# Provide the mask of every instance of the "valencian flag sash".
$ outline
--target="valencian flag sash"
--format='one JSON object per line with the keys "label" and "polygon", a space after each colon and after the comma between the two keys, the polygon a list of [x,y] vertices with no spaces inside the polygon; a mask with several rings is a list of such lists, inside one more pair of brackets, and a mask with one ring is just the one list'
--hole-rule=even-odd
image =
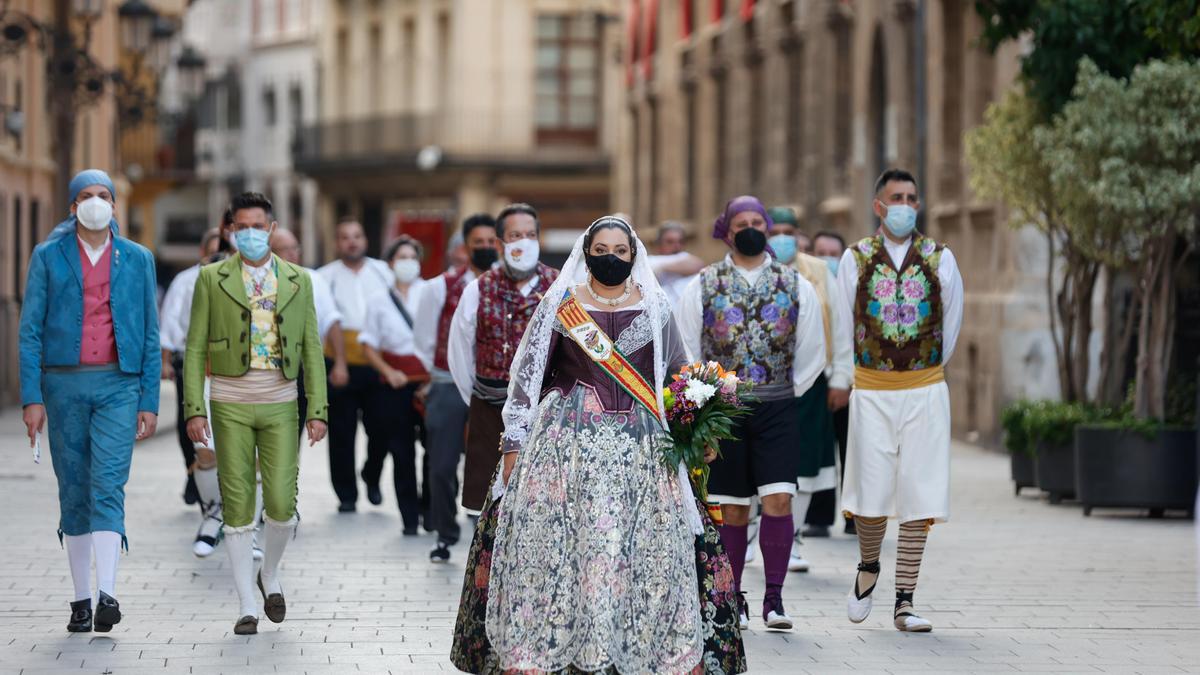
{"label": "valencian flag sash", "polygon": [[557,317],[573,341],[606,373],[656,418],[660,418],[656,391],[628,361],[605,332],[598,326],[572,292],[568,289],[557,311]]}

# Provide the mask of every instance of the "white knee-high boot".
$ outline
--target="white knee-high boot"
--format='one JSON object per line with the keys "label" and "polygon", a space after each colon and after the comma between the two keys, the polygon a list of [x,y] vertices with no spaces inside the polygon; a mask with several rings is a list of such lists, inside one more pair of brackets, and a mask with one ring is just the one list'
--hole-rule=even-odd
{"label": "white knee-high boot", "polygon": [[225,537],[225,542],[231,565],[231,569],[239,600],[239,617],[246,616],[258,617],[258,609],[254,584],[253,531],[248,528],[244,529],[238,527],[237,531],[226,530]]}

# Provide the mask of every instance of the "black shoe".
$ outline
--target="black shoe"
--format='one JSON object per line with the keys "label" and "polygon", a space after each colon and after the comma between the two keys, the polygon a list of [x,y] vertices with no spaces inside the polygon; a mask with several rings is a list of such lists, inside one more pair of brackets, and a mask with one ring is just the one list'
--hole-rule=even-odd
{"label": "black shoe", "polygon": [[830,537],[830,532],[828,526],[818,525],[810,525],[802,531],[802,538],[826,538]]}
{"label": "black shoe", "polygon": [[447,563],[450,559],[450,552],[447,542],[439,541],[434,549],[431,550],[429,556],[430,562],[437,563]]}
{"label": "black shoe", "polygon": [[93,628],[93,623],[92,602],[90,598],[77,601],[70,602],[71,614],[67,628],[68,632],[91,632]]}
{"label": "black shoe", "polygon": [[378,485],[368,486],[367,491],[368,500],[373,505],[377,506],[382,504],[383,499],[381,491]]}
{"label": "black shoe", "polygon": [[190,505],[196,505],[200,500],[200,496],[194,480],[193,476],[189,475],[186,482],[183,497],[185,504]]}
{"label": "black shoe", "polygon": [[339,504],[338,511],[340,513],[351,513],[356,512],[356,506],[354,502],[342,502]]}
{"label": "black shoe", "polygon": [[419,531],[417,527],[408,527],[404,527],[402,532],[403,536],[415,536],[419,535]]}
{"label": "black shoe", "polygon": [[98,632],[107,632],[111,631],[112,627],[120,622],[122,617],[117,600],[100,590],[97,604],[97,608],[94,617],[94,629]]}
{"label": "black shoe", "polygon": [[269,620],[275,623],[280,623],[285,619],[286,613],[286,603],[282,593],[274,593],[268,594],[263,585],[260,571],[257,577],[257,584],[264,599],[264,612]]}
{"label": "black shoe", "polygon": [[257,617],[247,615],[240,618],[235,625],[234,633],[238,635],[252,635],[257,634],[257,629],[258,621]]}
{"label": "black shoe", "polygon": [[857,536],[856,526],[853,520],[847,520],[845,524],[844,532],[846,535]]}

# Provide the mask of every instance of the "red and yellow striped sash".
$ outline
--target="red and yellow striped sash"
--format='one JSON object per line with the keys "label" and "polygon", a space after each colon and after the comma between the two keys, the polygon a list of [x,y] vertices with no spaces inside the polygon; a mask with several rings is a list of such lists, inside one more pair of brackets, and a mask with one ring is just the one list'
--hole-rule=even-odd
{"label": "red and yellow striped sash", "polygon": [[659,414],[656,391],[628,361],[611,339],[594,321],[573,293],[568,291],[565,299],[558,309],[557,316],[571,338],[584,352],[638,402],[657,418]]}

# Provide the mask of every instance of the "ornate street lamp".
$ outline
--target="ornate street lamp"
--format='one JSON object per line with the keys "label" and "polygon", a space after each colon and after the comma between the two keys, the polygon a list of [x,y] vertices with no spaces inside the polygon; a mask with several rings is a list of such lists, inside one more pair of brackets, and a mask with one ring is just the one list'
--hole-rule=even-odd
{"label": "ornate street lamp", "polygon": [[[118,12],[122,42],[125,47],[139,54],[145,54],[151,45],[152,35],[157,14],[144,0],[127,0],[118,7]],[[89,0],[94,3],[101,0]],[[76,0],[82,2],[87,0]]]}
{"label": "ornate street lamp", "polygon": [[197,99],[203,93],[205,84],[205,71],[206,61],[201,53],[190,44],[185,46],[176,61],[176,67],[179,74],[180,88],[186,98]]}

